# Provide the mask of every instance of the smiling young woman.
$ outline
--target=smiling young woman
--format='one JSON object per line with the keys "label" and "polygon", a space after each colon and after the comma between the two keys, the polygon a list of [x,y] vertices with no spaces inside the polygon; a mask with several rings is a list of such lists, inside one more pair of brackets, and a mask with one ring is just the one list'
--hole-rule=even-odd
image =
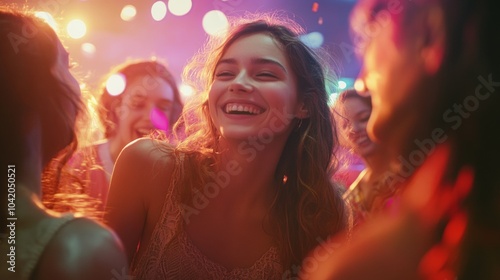
{"label": "smiling young woman", "polygon": [[[84,193],[93,199],[92,209],[85,209],[86,214],[100,220],[103,214],[108,195],[111,175],[118,155],[125,146],[132,141],[151,134],[155,135],[168,136],[171,132],[171,127],[177,121],[183,106],[174,76],[164,64],[154,58],[128,61],[116,66],[105,76],[98,97],[98,101],[90,104],[95,111],[100,122],[103,133],[99,130],[101,139],[93,142],[77,150],[63,168],[62,187],[49,191],[53,194],[44,196],[44,203],[50,208],[57,211],[79,210],[74,202],[62,201],[58,198],[74,194]],[[88,133],[95,133],[95,129],[90,121],[85,123]]]}
{"label": "smiling young woman", "polygon": [[237,21],[222,42],[211,43],[200,56],[194,58],[185,73],[202,86],[197,97],[187,104],[179,125],[185,126],[185,138],[174,147],[163,143],[146,140],[137,141],[126,147],[120,156],[113,174],[106,218],[109,225],[116,230],[124,242],[134,275],[141,279],[151,279],[168,277],[187,279],[281,279],[284,273],[296,273],[303,257],[322,240],[346,228],[347,220],[344,201],[329,181],[330,158],[335,144],[325,82],[327,78],[319,56],[300,41],[301,28],[291,21],[265,15],[257,15],[253,18]]}
{"label": "smiling young woman", "polygon": [[386,148],[382,143],[376,143],[369,138],[367,130],[367,125],[371,115],[372,109],[371,97],[367,96],[361,96],[355,89],[349,89],[340,93],[332,109],[335,118],[338,125],[339,139],[342,139],[341,144],[363,159],[365,167],[358,176],[348,187],[343,196],[353,210],[354,225],[357,226],[374,215],[389,208],[396,196],[398,180],[394,179],[394,174],[391,170],[390,159],[387,157]]}

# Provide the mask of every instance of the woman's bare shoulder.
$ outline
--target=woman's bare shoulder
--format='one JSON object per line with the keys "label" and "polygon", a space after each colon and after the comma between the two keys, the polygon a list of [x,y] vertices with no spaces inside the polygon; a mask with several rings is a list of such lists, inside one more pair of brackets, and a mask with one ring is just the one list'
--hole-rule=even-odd
{"label": "woman's bare shoulder", "polygon": [[167,142],[162,141],[148,138],[141,138],[130,142],[132,143],[127,144],[120,154],[119,157],[127,157],[127,159],[133,159],[137,161],[142,164],[159,160],[165,161],[166,162],[173,157],[175,147]]}

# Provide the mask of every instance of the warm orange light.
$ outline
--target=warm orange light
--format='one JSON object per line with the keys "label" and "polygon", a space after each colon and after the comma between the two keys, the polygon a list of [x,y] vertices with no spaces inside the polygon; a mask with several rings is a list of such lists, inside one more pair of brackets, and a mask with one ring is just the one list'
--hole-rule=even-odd
{"label": "warm orange light", "polygon": [[319,6],[318,2],[314,2],[312,8],[312,10],[313,12],[317,12],[319,8]]}
{"label": "warm orange light", "polygon": [[82,52],[87,56],[89,56],[89,57],[94,55],[96,51],[96,46],[91,43],[86,42],[88,43],[82,43],[81,48]]}
{"label": "warm orange light", "polygon": [[354,88],[357,92],[362,93],[366,91],[366,87],[364,81],[360,79],[356,79],[354,83]]}
{"label": "warm orange light", "polygon": [[42,19],[43,20],[57,32],[58,32],[58,24],[50,13],[42,11],[37,11],[36,13],[35,11],[35,16]]}
{"label": "warm orange light", "polygon": [[67,26],[67,31],[69,36],[74,39],[78,39],[83,37],[84,36],[85,36],[87,30],[86,25],[83,21],[78,19],[73,19],[75,20],[70,21]]}
{"label": "warm orange light", "polygon": [[135,6],[131,5],[127,5],[123,7],[120,15],[121,19],[125,21],[130,21],[134,19],[137,13]]}

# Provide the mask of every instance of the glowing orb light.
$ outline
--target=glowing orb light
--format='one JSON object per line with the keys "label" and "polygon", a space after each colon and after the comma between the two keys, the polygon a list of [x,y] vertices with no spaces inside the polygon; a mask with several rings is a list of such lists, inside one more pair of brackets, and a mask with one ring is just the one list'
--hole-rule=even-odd
{"label": "glowing orb light", "polygon": [[151,10],[151,14],[154,20],[156,21],[160,21],[164,19],[167,13],[167,8],[166,4],[162,1],[156,1],[152,6]]}
{"label": "glowing orb light", "polygon": [[83,21],[78,19],[73,19],[75,20],[70,21],[67,26],[67,31],[69,36],[74,39],[78,39],[83,37],[84,36],[85,36],[87,30],[86,25]]}
{"label": "glowing orb light", "polygon": [[226,30],[227,32],[227,30],[229,26],[229,22],[226,16],[222,11],[218,10],[214,10],[207,12],[204,16],[202,22],[203,27],[206,33],[213,36],[218,36],[223,35]]}
{"label": "glowing orb light", "polygon": [[135,6],[131,5],[127,5],[123,7],[120,15],[121,19],[125,21],[130,21],[134,19],[137,13]]}
{"label": "glowing orb light", "polygon": [[114,74],[109,77],[106,82],[106,88],[109,94],[113,96],[116,96],[121,94],[125,90],[126,84],[126,80],[123,74]]}
{"label": "glowing orb light", "polygon": [[173,14],[177,16],[181,16],[185,15],[191,10],[192,6],[192,1],[190,0],[169,0],[168,3],[168,10]]}

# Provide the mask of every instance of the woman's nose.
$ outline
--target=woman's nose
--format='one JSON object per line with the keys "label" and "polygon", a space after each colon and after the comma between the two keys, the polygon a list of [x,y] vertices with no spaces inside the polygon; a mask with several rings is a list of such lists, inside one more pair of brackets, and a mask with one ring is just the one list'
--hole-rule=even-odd
{"label": "woman's nose", "polygon": [[229,86],[229,91],[232,92],[250,92],[253,90],[253,86],[250,81],[250,77],[248,77],[248,75],[246,71],[242,71],[234,78]]}

